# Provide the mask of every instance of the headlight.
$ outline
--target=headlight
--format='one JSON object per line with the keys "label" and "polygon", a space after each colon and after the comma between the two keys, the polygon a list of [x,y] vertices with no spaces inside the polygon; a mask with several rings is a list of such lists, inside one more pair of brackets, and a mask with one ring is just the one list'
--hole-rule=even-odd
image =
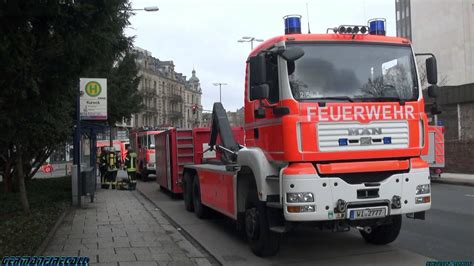
{"label": "headlight", "polygon": [[416,188],[416,195],[425,194],[429,194],[430,192],[430,184],[425,184],[421,185],[418,185]]}
{"label": "headlight", "polygon": [[287,206],[287,209],[289,213],[294,213],[311,212],[315,212],[316,208],[316,206],[314,205],[306,205],[302,206]]}
{"label": "headlight", "polygon": [[314,202],[314,197],[313,193],[309,192],[298,192],[296,193],[287,193],[287,202],[289,203],[308,202]]}

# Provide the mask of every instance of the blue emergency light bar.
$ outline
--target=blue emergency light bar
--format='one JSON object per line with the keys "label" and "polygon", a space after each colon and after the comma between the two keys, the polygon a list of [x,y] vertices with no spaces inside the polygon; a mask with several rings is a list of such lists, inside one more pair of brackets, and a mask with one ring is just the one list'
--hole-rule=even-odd
{"label": "blue emergency light bar", "polygon": [[369,27],[369,34],[374,35],[386,35],[385,27],[386,25],[386,19],[381,18],[377,18],[368,21]]}
{"label": "blue emergency light bar", "polygon": [[285,35],[290,34],[301,34],[301,15],[288,15],[284,17],[283,17],[285,25]]}

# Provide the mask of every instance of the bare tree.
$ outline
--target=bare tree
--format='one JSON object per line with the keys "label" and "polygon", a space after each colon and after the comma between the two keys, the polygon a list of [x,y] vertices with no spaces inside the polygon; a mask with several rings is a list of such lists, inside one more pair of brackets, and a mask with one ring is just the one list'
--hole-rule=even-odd
{"label": "bare tree", "polygon": [[[418,74],[420,79],[421,87],[424,88],[428,86],[429,86],[427,79],[426,67],[424,61],[424,60],[419,59],[417,60],[418,70]],[[439,75],[437,86],[446,86],[449,80],[448,76],[445,74],[443,74]]]}

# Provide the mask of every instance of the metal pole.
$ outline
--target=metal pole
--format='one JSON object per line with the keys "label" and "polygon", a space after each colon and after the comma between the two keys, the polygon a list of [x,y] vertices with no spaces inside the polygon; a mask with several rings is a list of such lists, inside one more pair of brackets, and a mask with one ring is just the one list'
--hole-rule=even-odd
{"label": "metal pole", "polygon": [[80,119],[81,121],[80,112],[80,85],[79,83],[77,88],[76,105],[76,132],[75,136],[76,154],[75,153],[76,158],[78,185],[78,207],[81,207],[82,184],[81,183],[81,129],[81,124]]}
{"label": "metal pole", "polygon": [[220,101],[218,102],[222,103],[221,96],[221,85],[223,84],[219,83],[220,99]]}

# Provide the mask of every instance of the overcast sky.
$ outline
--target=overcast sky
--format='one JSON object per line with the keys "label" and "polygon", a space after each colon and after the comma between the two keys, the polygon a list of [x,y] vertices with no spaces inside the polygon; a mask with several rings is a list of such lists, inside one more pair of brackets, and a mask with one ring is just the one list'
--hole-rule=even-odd
{"label": "overcast sky", "polygon": [[367,20],[381,17],[387,19],[387,35],[395,37],[395,5],[394,0],[275,0],[268,1],[254,0],[202,0],[198,1],[190,0],[132,0],[133,8],[141,8],[149,6],[158,6],[160,10],[156,12],[137,11],[130,21],[132,25],[126,31],[127,36],[135,36],[135,45],[151,52],[153,56],[161,60],[173,60],[176,70],[189,78],[194,67],[201,82],[203,92],[202,101],[204,108],[210,110],[214,101],[219,101],[219,89],[212,84],[216,82],[223,82],[229,84],[222,87],[222,102],[227,111],[234,111],[243,105],[244,75],[245,61],[250,51],[250,43],[240,43],[236,41],[245,35],[265,39],[284,34],[283,16],[290,14],[302,14],[302,32],[307,32],[306,2],[308,4],[311,33],[324,33],[328,27],[333,27],[343,24],[366,24]]}

